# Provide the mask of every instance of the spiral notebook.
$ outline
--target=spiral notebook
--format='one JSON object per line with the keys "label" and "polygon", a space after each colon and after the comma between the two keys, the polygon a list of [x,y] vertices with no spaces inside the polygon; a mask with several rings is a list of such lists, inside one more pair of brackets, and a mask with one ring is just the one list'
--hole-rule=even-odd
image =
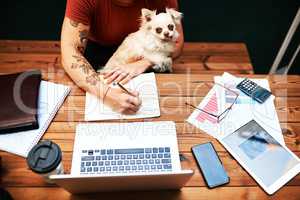
{"label": "spiral notebook", "polygon": [[43,135],[67,96],[70,92],[70,88],[64,85],[53,83],[45,81],[41,81],[39,92],[38,105],[38,117],[39,129],[32,130],[0,135],[0,150],[6,151],[15,154],[25,157],[27,157],[27,155],[34,145],[37,144],[40,139]]}

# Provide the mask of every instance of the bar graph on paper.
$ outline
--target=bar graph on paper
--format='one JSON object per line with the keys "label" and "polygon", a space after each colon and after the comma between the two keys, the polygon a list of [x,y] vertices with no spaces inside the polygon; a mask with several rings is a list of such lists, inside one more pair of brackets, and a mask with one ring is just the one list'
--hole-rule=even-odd
{"label": "bar graph on paper", "polygon": [[[218,112],[218,105],[216,92],[214,92],[211,96],[207,103],[206,104],[202,109],[209,113],[216,114],[217,116]],[[204,112],[201,112],[201,110],[197,116],[196,115],[196,119],[199,123],[200,122],[204,123],[203,122],[207,121],[211,123],[215,124],[217,123],[217,119],[214,117]]]}

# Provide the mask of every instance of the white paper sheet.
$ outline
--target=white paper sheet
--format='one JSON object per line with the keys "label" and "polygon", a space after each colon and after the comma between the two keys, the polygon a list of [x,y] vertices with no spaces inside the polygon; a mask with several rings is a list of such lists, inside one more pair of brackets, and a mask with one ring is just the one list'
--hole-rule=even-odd
{"label": "white paper sheet", "polygon": [[[215,82],[223,85],[239,93],[239,96],[237,101],[226,117],[219,123],[212,123],[208,120],[203,121],[199,121],[197,117],[201,111],[195,110],[189,117],[187,121],[208,134],[218,139],[224,138],[224,136],[233,132],[246,123],[253,119],[255,120],[268,132],[279,142],[284,145],[284,140],[277,115],[274,103],[274,95],[265,102],[261,104],[253,100],[234,87],[243,79],[239,78],[233,76],[228,73],[224,73],[223,76],[215,76]],[[227,108],[230,103],[228,103],[234,99],[234,97],[229,95],[225,95],[225,90],[220,90],[213,88],[206,96],[203,100],[198,106],[198,108],[203,108],[207,103],[211,97],[213,92],[217,91],[217,96],[219,109],[223,111]],[[266,89],[270,90],[269,84],[267,79],[250,79]]]}
{"label": "white paper sheet", "polygon": [[39,92],[38,109],[38,118],[39,128],[34,130],[24,131],[8,134],[0,134],[0,149],[5,151],[19,155],[27,158],[27,155],[33,146],[38,143],[38,142],[45,132],[58,110],[61,106],[65,98],[69,94],[70,88],[66,86],[45,81],[41,81]]}
{"label": "white paper sheet", "polygon": [[86,121],[106,120],[115,119],[130,119],[147,118],[156,117],[160,116],[159,100],[158,96],[158,92],[154,73],[146,73],[138,76],[131,80],[125,87],[139,92],[140,97],[142,101],[142,104],[140,109],[136,114],[132,115],[123,115],[114,111],[109,107],[105,105],[96,97],[89,93],[86,93],[85,116]]}
{"label": "white paper sheet", "polygon": [[[275,107],[274,102],[275,97],[273,95],[269,98],[262,104],[258,103],[235,88],[237,84],[243,80],[243,78],[239,78],[231,75],[228,73],[224,73],[222,77],[219,76],[215,77],[215,82],[222,84],[240,94],[239,95],[237,102],[233,107],[226,118],[220,123],[220,137],[222,137],[233,132],[246,123],[253,119],[256,121],[270,134],[279,142],[284,145],[284,140]],[[267,79],[250,79],[259,85],[269,90],[270,90],[269,84]],[[222,100],[221,105],[223,105],[223,110],[226,106],[226,102],[228,98],[223,89],[220,94]]]}

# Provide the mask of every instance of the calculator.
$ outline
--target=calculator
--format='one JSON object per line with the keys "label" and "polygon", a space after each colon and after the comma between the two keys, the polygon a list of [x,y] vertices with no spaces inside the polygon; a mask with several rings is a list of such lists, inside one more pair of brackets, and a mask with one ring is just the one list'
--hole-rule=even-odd
{"label": "calculator", "polygon": [[260,103],[263,103],[270,97],[272,93],[266,89],[260,86],[254,82],[246,78],[244,80],[239,83],[236,87],[238,89],[256,101]]}

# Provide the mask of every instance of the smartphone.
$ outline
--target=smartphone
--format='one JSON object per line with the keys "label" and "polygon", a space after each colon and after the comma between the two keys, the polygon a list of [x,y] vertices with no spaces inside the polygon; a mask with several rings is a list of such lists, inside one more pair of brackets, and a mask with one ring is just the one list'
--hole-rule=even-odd
{"label": "smartphone", "polygon": [[192,152],[200,169],[205,180],[209,188],[212,188],[229,183],[229,178],[211,142],[208,143],[200,144],[192,147]]}

